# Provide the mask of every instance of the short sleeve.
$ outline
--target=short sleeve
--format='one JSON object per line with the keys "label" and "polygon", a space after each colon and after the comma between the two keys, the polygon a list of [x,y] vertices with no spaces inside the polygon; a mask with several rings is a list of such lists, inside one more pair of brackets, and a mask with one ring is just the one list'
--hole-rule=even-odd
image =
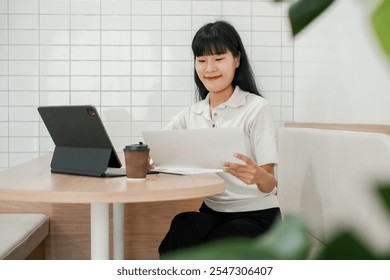
{"label": "short sleeve", "polygon": [[186,129],[187,128],[187,124],[188,108],[185,108],[176,115],[171,120],[164,128],[164,130],[182,129]]}
{"label": "short sleeve", "polygon": [[258,165],[263,165],[271,163],[277,164],[278,162],[277,144],[274,125],[273,117],[271,109],[268,103],[259,108],[253,118],[249,128],[249,134],[251,146],[256,161]]}

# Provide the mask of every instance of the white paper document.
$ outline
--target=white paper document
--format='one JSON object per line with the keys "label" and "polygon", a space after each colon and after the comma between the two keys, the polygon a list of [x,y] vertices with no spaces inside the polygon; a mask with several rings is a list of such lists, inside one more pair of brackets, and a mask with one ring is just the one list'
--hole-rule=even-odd
{"label": "white paper document", "polygon": [[234,162],[243,163],[234,157],[234,153],[239,153],[246,154],[243,131],[242,128],[211,128],[209,129],[162,130],[152,131],[146,131],[142,132],[145,143],[149,146],[152,159],[158,171],[167,173],[184,174],[188,174],[213,173],[222,171],[222,162]]}

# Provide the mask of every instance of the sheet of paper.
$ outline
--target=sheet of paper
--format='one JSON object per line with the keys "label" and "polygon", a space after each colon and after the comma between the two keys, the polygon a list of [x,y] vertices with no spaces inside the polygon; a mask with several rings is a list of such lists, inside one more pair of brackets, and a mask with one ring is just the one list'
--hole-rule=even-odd
{"label": "sheet of paper", "polygon": [[144,142],[149,146],[152,159],[159,171],[164,172],[180,174],[196,174],[222,171],[222,162],[241,162],[234,157],[234,153],[239,153],[246,154],[244,139],[242,128],[212,128],[208,129],[167,130],[149,131],[143,131]]}
{"label": "sheet of paper", "polygon": [[201,174],[210,173],[214,173],[223,172],[223,170],[221,169],[212,169],[192,168],[163,168],[157,167],[153,170],[163,173],[174,174],[182,175]]}

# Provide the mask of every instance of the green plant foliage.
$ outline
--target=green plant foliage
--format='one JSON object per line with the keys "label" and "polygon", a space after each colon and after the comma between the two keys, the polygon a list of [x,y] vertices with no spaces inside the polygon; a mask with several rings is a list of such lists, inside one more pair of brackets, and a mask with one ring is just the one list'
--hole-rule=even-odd
{"label": "green plant foliage", "polygon": [[308,256],[310,245],[308,230],[305,223],[302,219],[292,215],[286,215],[283,220],[282,220],[266,234],[254,241],[254,246],[258,251],[267,253],[272,259],[304,259]]}
{"label": "green plant foliage", "polygon": [[378,189],[379,195],[390,214],[390,183],[381,183],[379,184],[378,185]]}
{"label": "green plant foliage", "polygon": [[320,253],[316,258],[322,260],[374,260],[379,258],[373,254],[355,235],[348,231],[340,233],[331,240]]}
{"label": "green plant foliage", "polygon": [[289,17],[294,37],[301,31],[313,20],[331,5],[335,0],[299,0],[290,5],[289,11]]}
{"label": "green plant foliage", "polygon": [[[243,259],[247,259],[249,252],[253,249],[252,245],[253,243],[250,239],[242,238],[229,238],[220,240],[208,243],[208,244],[197,247],[179,250],[175,252],[165,254],[161,256],[161,259],[168,260],[226,260]],[[264,254],[260,254],[260,260],[266,257]]]}
{"label": "green plant foliage", "polygon": [[390,0],[383,0],[379,6],[378,4],[378,6],[372,15],[372,23],[377,36],[386,55],[390,58]]}
{"label": "green plant foliage", "polygon": [[260,237],[254,239],[246,238],[229,238],[212,242],[199,247],[181,250],[161,256],[161,259],[183,259],[187,260],[191,259],[200,260],[248,260],[271,259],[305,259],[308,254],[310,246],[306,225],[301,219],[291,215],[287,215],[283,220],[279,220],[271,230]]}
{"label": "green plant foliage", "polygon": [[[363,243],[353,232],[349,231],[342,231],[330,240],[330,241],[319,254],[316,258],[318,259],[333,260],[363,260],[390,259],[390,252],[383,255],[376,253],[370,248]],[[379,183],[377,187],[378,195],[381,200],[385,205],[390,214],[390,182],[384,183]]]}

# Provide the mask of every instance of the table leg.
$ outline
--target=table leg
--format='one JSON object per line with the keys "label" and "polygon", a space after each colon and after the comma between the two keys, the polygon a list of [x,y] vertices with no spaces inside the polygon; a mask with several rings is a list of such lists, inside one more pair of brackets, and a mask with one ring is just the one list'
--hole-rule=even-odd
{"label": "table leg", "polygon": [[105,259],[109,259],[109,203],[91,203],[91,260]]}
{"label": "table leg", "polygon": [[116,260],[123,260],[124,258],[124,204],[122,203],[113,203],[113,259]]}

